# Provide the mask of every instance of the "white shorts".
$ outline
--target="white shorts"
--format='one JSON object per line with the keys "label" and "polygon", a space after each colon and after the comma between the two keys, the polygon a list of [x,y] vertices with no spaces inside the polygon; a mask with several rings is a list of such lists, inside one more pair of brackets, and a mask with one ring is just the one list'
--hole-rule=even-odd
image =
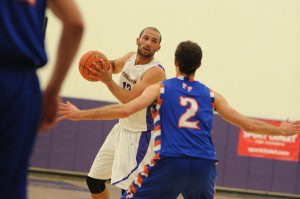
{"label": "white shorts", "polygon": [[122,129],[118,122],[112,129],[99,151],[93,163],[88,176],[97,179],[103,179],[101,180],[111,179],[111,183],[116,186],[126,191],[144,165],[150,163],[150,161],[153,157],[154,154],[153,149],[153,140],[151,135],[151,131],[143,132],[132,132]]}

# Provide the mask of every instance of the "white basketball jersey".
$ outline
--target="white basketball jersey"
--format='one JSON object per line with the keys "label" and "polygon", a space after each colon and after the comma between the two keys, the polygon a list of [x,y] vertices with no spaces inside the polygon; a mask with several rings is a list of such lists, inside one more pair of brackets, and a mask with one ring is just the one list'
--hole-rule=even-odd
{"label": "white basketball jersey", "polygon": [[[134,54],[128,60],[125,64],[121,73],[120,79],[119,82],[119,86],[123,88],[124,89],[131,90],[134,86],[134,85],[140,81],[144,73],[149,69],[153,67],[158,66],[163,68],[160,62],[156,60],[152,60],[150,63],[141,65],[135,65],[136,56],[138,55]],[[120,122],[121,127],[129,131],[135,132],[139,132],[153,130],[153,119],[150,111],[150,107],[147,108],[142,110],[134,114],[133,114],[127,118],[123,118],[119,119],[119,124]]]}

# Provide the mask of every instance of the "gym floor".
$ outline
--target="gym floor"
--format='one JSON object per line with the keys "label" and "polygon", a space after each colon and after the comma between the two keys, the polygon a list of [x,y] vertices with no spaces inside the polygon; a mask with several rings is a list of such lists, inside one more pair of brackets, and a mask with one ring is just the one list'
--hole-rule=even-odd
{"label": "gym floor", "polygon": [[[91,199],[90,194],[86,186],[85,181],[85,177],[83,176],[68,175],[51,173],[39,172],[30,172],[28,176],[28,199]],[[235,192],[226,190],[217,190],[217,199],[276,199],[299,198],[287,196],[289,197],[266,195],[260,194]],[[109,190],[110,196],[111,199],[115,199],[120,198],[121,193],[120,189],[116,187],[109,184],[108,181],[107,186]],[[180,195],[177,199],[184,199]]]}

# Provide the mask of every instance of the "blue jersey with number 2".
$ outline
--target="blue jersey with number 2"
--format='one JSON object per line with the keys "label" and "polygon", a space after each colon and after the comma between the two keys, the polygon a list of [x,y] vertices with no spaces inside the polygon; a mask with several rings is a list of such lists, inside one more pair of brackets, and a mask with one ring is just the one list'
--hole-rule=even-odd
{"label": "blue jersey with number 2", "polygon": [[212,160],[217,160],[215,153],[215,148],[212,142],[211,134],[213,117],[214,101],[213,92],[203,84],[198,81],[181,76],[180,77],[169,79],[161,83],[160,98],[156,107],[157,109],[153,114],[155,121],[155,152],[161,157],[195,158],[202,158]]}

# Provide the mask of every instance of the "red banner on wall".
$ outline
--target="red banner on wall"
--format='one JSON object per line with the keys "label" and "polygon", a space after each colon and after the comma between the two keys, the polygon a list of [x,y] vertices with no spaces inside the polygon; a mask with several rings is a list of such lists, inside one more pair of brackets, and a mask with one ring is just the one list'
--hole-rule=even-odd
{"label": "red banner on wall", "polygon": [[[299,158],[299,153],[300,137],[299,135],[289,136],[279,136],[265,135],[257,134],[246,132],[241,129],[239,135],[238,151],[238,155],[244,156],[264,158],[292,161],[298,162]],[[262,120],[274,125],[279,126],[280,122],[276,121]]]}

